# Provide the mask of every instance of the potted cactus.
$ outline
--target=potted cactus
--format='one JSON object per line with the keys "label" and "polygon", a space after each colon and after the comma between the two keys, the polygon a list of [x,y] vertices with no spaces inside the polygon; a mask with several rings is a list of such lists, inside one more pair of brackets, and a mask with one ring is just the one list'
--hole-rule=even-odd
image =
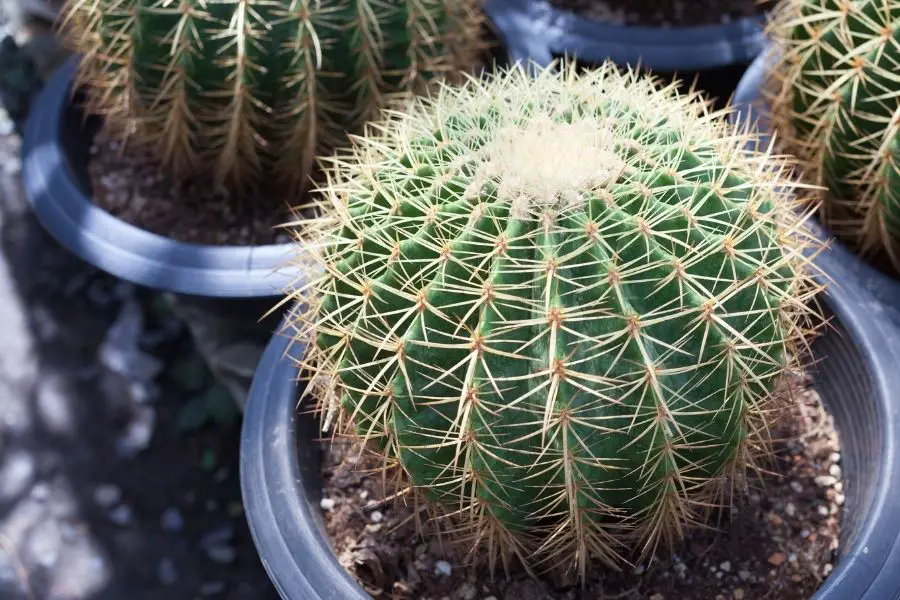
{"label": "potted cactus", "polygon": [[[290,264],[289,239],[277,226],[290,216],[289,207],[299,206],[314,174],[315,159],[380,111],[441,77],[455,77],[458,70],[474,68],[484,46],[477,0],[445,2],[271,2],[157,3],[71,0],[65,5],[60,23],[64,38],[77,55],[53,76],[32,109],[22,151],[25,189],[40,221],[61,244],[92,264],[126,280],[170,293],[173,306],[190,327],[218,373],[230,373],[248,385],[257,356],[271,333],[272,321],[259,330],[255,323],[289,282],[302,274],[302,266]],[[297,219],[316,218],[304,210]]]}
{"label": "potted cactus", "polygon": [[[90,262],[136,283],[183,293],[217,297],[276,295],[287,278],[265,279],[285,259],[286,244],[242,242],[241,229],[253,224],[249,218],[264,213],[280,214],[307,187],[316,157],[400,94],[419,89],[427,80],[474,65],[480,46],[479,17],[474,2],[432,3],[427,9],[379,3],[263,3],[222,2],[205,7],[166,4],[155,7],[117,2],[87,4],[73,0],[66,5],[62,22],[64,37],[78,54],[51,81],[34,109],[25,142],[25,182],[35,209],[52,234]],[[165,178],[192,185],[171,190],[183,194],[165,205],[176,213],[162,218],[147,199],[165,200],[159,194],[139,197],[136,189],[122,206],[96,188],[112,185],[106,172],[91,172],[88,150],[99,126],[108,144],[94,152],[109,156],[111,146],[136,166],[149,162]],[[197,220],[192,231],[180,226],[185,219]],[[195,208],[197,195],[207,203]]]}
{"label": "potted cactus", "polygon": [[897,284],[900,194],[900,92],[895,73],[900,57],[896,41],[900,33],[900,3],[896,0],[857,0],[841,4],[806,0],[782,0],[769,27],[771,47],[754,62],[741,81],[735,98],[747,122],[755,122],[777,150],[798,155],[805,182],[821,189],[822,203],[816,219],[836,239],[846,260],[839,277],[843,285],[867,287],[884,305],[890,320],[900,326],[900,317],[894,309],[900,288]]}
{"label": "potted cactus", "polygon": [[583,63],[598,64],[609,59],[620,65],[643,66],[658,74],[676,75],[686,81],[698,78],[699,86],[724,102],[732,93],[747,64],[755,58],[764,45],[765,14],[772,3],[768,0],[726,0],[698,1],[667,0],[652,2],[641,0],[488,0],[484,8],[497,24],[514,56],[530,58],[545,66],[558,57],[573,56]]}
{"label": "potted cactus", "polygon": [[[769,420],[787,404],[778,387],[797,368],[820,319],[812,301],[822,287],[810,260],[822,245],[807,234],[783,162],[744,148],[746,140],[702,103],[609,64],[580,76],[571,66],[539,71],[533,80],[516,68],[419,100],[407,112],[371,128],[352,150],[335,157],[322,202],[329,207],[309,248],[322,264],[322,276],[294,294],[297,304],[257,370],[243,427],[241,469],[245,506],[257,547],[283,598],[366,598],[332,553],[315,507],[321,485],[308,413],[313,403],[326,432],[347,432],[398,474],[404,497],[415,496],[487,566],[512,570],[516,564],[535,574],[558,567],[582,581],[645,554],[666,554],[717,501],[742,491],[742,483],[770,447]],[[874,391],[856,390],[826,371],[819,383],[853,457],[853,512],[845,520],[849,551],[823,588],[828,598],[858,598],[876,573],[846,576],[855,558],[872,551],[883,561],[895,539],[899,524],[877,500],[897,478],[893,446],[863,427],[898,425],[890,420],[861,422],[846,412],[848,402],[859,415],[887,414],[885,380],[897,378],[876,353],[858,364],[856,344],[897,356],[884,340],[868,337],[875,325],[842,312],[843,291],[826,300],[851,333],[846,338],[824,335],[828,366],[852,365],[836,372],[875,378]],[[877,443],[871,472],[852,453]],[[305,404],[297,407],[297,370],[306,373]]]}

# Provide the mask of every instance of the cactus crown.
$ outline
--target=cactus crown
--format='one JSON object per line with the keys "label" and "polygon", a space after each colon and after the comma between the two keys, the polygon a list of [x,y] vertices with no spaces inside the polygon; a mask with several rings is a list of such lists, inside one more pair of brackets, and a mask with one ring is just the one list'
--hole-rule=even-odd
{"label": "cactus crown", "polygon": [[306,183],[317,153],[326,151],[341,140],[345,130],[353,130],[406,91],[420,91],[422,85],[436,77],[471,68],[480,50],[480,15],[475,0],[137,0],[67,0],[63,20],[71,47],[82,54],[76,83],[87,84],[89,111],[104,115],[107,125],[118,135],[156,148],[166,167],[181,175],[202,170],[243,191],[264,177],[273,178],[290,190],[301,189]]}
{"label": "cactus crown", "polygon": [[782,0],[769,27],[780,54],[769,72],[768,88],[775,122],[785,149],[801,159],[801,165],[810,181],[827,189],[823,206],[823,219],[837,236],[855,245],[864,255],[885,251],[895,264],[900,266],[897,243],[900,239],[900,79],[900,3],[896,0]]}
{"label": "cactus crown", "polygon": [[321,276],[297,288],[293,296],[304,309],[291,319],[296,338],[310,344],[303,364],[327,426],[349,425],[403,472],[412,489],[458,521],[454,531],[489,550],[490,566],[514,556],[534,567],[576,566],[582,577],[592,558],[616,566],[632,550],[652,552],[659,543],[672,544],[733,481],[767,452],[768,413],[778,405],[777,381],[798,363],[798,352],[815,319],[808,302],[818,290],[807,274],[806,239],[782,159],[744,148],[750,134],[735,130],[697,98],[608,65],[578,76],[573,65],[540,71],[535,80],[516,68],[440,92],[374,126],[350,151],[334,157],[324,194],[321,230],[296,235],[322,266]]}

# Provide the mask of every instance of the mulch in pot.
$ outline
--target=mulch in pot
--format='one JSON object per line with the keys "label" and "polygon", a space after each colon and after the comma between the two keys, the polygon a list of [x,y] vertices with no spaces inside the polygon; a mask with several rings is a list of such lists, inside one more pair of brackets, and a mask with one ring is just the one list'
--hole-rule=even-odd
{"label": "mulch in pot", "polygon": [[807,600],[832,571],[839,542],[840,513],[844,498],[841,477],[839,440],[832,421],[808,379],[796,382],[795,403],[776,427],[776,454],[771,473],[763,476],[733,508],[723,509],[718,519],[719,531],[695,530],[673,556],[664,555],[619,574],[597,568],[583,588],[573,581],[565,585],[536,581],[520,570],[511,571],[508,581],[501,572],[492,579],[484,568],[469,566],[469,557],[434,536],[421,537],[413,505],[383,500],[390,496],[381,476],[373,472],[379,463],[351,442],[340,439],[325,443],[322,509],[339,561],[372,597],[411,600],[660,600],[698,599],[711,600]]}
{"label": "mulch in pot", "polygon": [[738,18],[758,15],[771,8],[774,0],[550,0],[550,4],[595,20],[621,25],[672,27],[706,25],[727,23]]}
{"label": "mulch in pot", "polygon": [[93,202],[100,208],[139,228],[183,242],[217,245],[258,245],[286,242],[290,239],[279,226],[293,219],[286,199],[263,196],[256,198],[233,198],[229,190],[204,178],[189,178],[179,182],[167,175],[160,162],[152,153],[127,147],[123,149],[118,142],[109,139],[101,133],[95,138],[88,167],[91,180]]}

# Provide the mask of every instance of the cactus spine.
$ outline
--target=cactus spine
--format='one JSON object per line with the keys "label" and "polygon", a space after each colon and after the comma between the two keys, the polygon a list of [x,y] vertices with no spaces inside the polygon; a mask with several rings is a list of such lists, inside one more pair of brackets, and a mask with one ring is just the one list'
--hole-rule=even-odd
{"label": "cactus spine", "polygon": [[801,165],[812,183],[826,187],[823,217],[835,235],[855,245],[865,255],[885,250],[896,265],[900,266],[897,244],[900,239],[900,68],[900,3],[896,0],[782,0],[770,28],[781,56],[770,72],[769,87],[775,123],[785,143],[785,149],[801,158]]}
{"label": "cactus spine", "polygon": [[304,187],[317,153],[325,151],[341,140],[344,130],[353,130],[404,91],[419,91],[423,82],[471,67],[479,52],[480,15],[473,0],[213,0],[205,2],[196,0],[67,0],[64,20],[72,47],[82,54],[77,83],[88,85],[88,110],[104,115],[108,127],[136,143],[147,143],[158,151],[166,167],[181,175],[201,171],[214,174],[217,181],[245,190],[265,176],[293,189]]}
{"label": "cactus spine", "polygon": [[779,404],[774,389],[783,374],[798,366],[798,352],[815,316],[808,303],[817,290],[807,274],[806,239],[782,161],[743,149],[750,136],[734,130],[697,98],[607,65],[581,76],[570,66],[540,72],[535,80],[515,69],[416,101],[411,110],[373,126],[351,151],[335,158],[324,190],[322,230],[303,234],[324,275],[293,293],[305,309],[292,320],[298,339],[308,342],[309,387],[331,427],[351,423],[357,435],[381,450],[388,462],[400,465],[414,490],[461,522],[457,530],[489,550],[491,564],[516,556],[534,567],[575,566],[582,577],[591,559],[617,566],[630,551],[650,552],[672,542],[767,451],[767,413]]}

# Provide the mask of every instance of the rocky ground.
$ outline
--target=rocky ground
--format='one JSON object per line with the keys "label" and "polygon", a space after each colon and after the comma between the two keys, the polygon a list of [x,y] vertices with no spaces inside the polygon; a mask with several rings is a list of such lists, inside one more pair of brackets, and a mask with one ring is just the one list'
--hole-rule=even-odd
{"label": "rocky ground", "polygon": [[4,600],[139,600],[145,598],[262,600],[277,599],[254,549],[242,510],[238,472],[239,417],[192,348],[185,329],[167,313],[159,297],[116,280],[82,263],[50,239],[28,209],[20,184],[19,139],[5,113],[0,116],[0,538],[0,597]]}

